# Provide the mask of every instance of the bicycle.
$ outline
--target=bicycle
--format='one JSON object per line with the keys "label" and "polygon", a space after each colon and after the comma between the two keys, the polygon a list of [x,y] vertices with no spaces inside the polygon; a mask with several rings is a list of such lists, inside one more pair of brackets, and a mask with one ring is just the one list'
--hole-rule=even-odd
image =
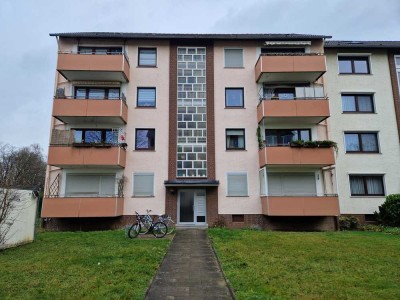
{"label": "bicycle", "polygon": [[168,229],[167,233],[168,235],[174,233],[176,229],[175,224],[175,223],[171,217],[167,214],[162,214],[164,215],[159,215],[157,221],[162,222],[166,224]]}
{"label": "bicycle", "polygon": [[[142,230],[142,224],[145,225],[145,224],[149,225],[149,229],[145,226],[143,226],[147,229],[145,231],[147,234],[150,230],[156,238],[161,238],[165,236],[168,232],[168,228],[166,224],[162,222],[156,221],[158,222],[154,222],[152,218],[148,215],[149,210],[146,215],[141,215],[135,211],[137,222],[132,225],[129,230],[128,233],[129,238],[136,238],[138,235]],[[151,219],[151,224],[150,222]]]}

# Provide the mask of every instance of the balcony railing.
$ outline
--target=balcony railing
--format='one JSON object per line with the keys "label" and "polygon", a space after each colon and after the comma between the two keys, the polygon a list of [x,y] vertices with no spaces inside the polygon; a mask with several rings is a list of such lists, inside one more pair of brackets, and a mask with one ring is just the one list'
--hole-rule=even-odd
{"label": "balcony railing", "polygon": [[255,67],[255,76],[256,82],[314,82],[326,72],[326,63],[324,54],[320,53],[270,53],[260,55]]}
{"label": "balcony railing", "polygon": [[261,196],[262,214],[270,216],[337,216],[340,214],[338,196],[327,194],[323,196],[309,195],[287,196],[283,195],[277,196]]}
{"label": "balcony railing", "polygon": [[58,54],[57,70],[67,79],[71,81],[80,80],[97,80],[110,81],[129,82],[130,74],[130,69],[129,58],[125,52],[108,52],[91,54],[93,53],[82,53],[75,51],[60,51]]}
{"label": "balcony railing", "polygon": [[259,91],[259,101],[266,100],[283,100],[287,101],[292,100],[323,100],[327,99],[327,97],[322,86],[317,86],[313,87],[284,87],[286,88],[278,87],[262,87]]}

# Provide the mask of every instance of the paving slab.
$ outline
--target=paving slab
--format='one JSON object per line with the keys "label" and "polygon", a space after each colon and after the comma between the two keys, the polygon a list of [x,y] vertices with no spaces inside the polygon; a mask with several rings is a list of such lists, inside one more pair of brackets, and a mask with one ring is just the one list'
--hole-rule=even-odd
{"label": "paving slab", "polygon": [[145,299],[148,300],[178,300],[182,299],[199,300],[218,299],[222,300],[233,299],[231,292],[223,275],[207,235],[207,231],[203,229],[179,229],[177,232],[161,265],[149,289]]}

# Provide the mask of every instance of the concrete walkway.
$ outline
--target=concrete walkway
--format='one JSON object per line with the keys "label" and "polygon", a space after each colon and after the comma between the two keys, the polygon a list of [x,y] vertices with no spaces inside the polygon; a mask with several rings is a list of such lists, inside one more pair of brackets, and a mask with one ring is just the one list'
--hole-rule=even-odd
{"label": "concrete walkway", "polygon": [[209,241],[206,230],[196,229],[183,229],[178,230],[162,263],[151,285],[146,298],[150,300],[159,299],[166,299],[170,300],[185,299],[195,300],[200,299],[233,299],[229,290]]}

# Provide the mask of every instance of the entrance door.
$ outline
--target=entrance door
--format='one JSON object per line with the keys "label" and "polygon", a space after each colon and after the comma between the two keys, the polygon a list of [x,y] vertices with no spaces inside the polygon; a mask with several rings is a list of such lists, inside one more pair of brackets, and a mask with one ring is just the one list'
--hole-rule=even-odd
{"label": "entrance door", "polygon": [[183,189],[179,190],[178,197],[178,222],[181,224],[190,224],[194,225],[201,224],[206,224],[206,190],[201,190]]}

